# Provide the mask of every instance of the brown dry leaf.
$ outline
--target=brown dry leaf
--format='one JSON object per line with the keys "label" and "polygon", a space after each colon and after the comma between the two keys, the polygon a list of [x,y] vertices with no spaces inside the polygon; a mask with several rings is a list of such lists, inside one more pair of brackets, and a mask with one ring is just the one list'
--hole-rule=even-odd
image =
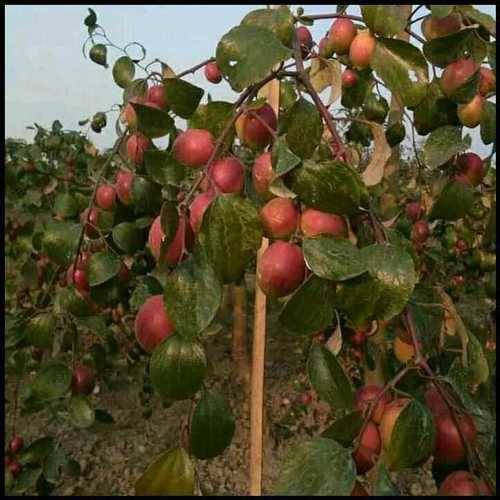
{"label": "brown dry leaf", "polygon": [[43,193],[47,195],[51,193],[55,190],[58,185],[58,181],[56,178],[52,178],[47,185],[43,190]]}
{"label": "brown dry leaf", "polygon": [[97,156],[98,152],[98,151],[93,144],[89,143],[88,143],[84,145],[84,149],[86,153],[92,156]]}
{"label": "brown dry leaf", "polygon": [[363,180],[366,186],[373,186],[378,184],[382,181],[384,174],[384,168],[387,161],[390,157],[392,151],[386,140],[385,131],[383,126],[377,123],[369,122],[371,127],[374,140],[374,148],[371,160],[362,175]]}
{"label": "brown dry leaf", "polygon": [[176,74],[169,65],[165,63],[161,63],[162,69],[162,74],[164,79],[176,78]]}
{"label": "brown dry leaf", "polygon": [[341,350],[342,346],[342,333],[339,321],[333,333],[329,338],[325,344],[325,346],[333,355],[337,356]]}
{"label": "brown dry leaf", "polygon": [[382,224],[387,228],[391,228],[395,223],[400,216],[402,212],[398,212],[394,217],[386,221],[383,221]]}
{"label": "brown dry leaf", "polygon": [[328,106],[338,99],[341,93],[341,64],[335,60],[332,61],[317,57],[312,60],[309,70],[309,75],[311,83],[316,92],[320,93],[327,88],[331,86],[331,92],[328,104],[326,105]]}
{"label": "brown dry leaf", "polygon": [[384,167],[384,171],[383,175],[384,179],[389,177],[398,171],[399,167],[399,164],[391,159],[389,159],[389,160]]}
{"label": "brown dry leaf", "polygon": [[348,240],[355,245],[357,245],[357,238],[355,234],[352,230],[351,228],[349,219],[346,217],[345,219],[347,224],[348,234]]}
{"label": "brown dry leaf", "polygon": [[430,194],[425,191],[424,190],[421,194],[421,202],[423,206],[425,214],[426,213],[430,213],[434,202],[434,200],[430,195]]}
{"label": "brown dry leaf", "polygon": [[469,339],[466,328],[462,320],[457,311],[451,298],[442,288],[438,288],[437,290],[441,297],[443,302],[443,306],[445,309],[445,332],[449,335],[458,335],[462,344],[462,360],[463,366],[467,366],[467,346]]}

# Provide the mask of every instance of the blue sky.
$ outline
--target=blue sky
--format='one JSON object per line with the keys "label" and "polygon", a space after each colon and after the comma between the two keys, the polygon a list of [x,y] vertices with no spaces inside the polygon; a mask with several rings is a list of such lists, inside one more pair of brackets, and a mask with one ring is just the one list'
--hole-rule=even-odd
{"label": "blue sky", "polygon": [[[112,62],[122,54],[109,47],[108,59],[111,64],[107,70],[83,58],[81,47],[87,35],[83,20],[87,14],[87,5],[46,5],[16,6],[5,6],[5,64],[6,86],[5,103],[6,107],[5,136],[32,139],[33,132],[25,128],[35,122],[48,128],[54,119],[59,119],[65,128],[79,130],[78,121],[99,111],[109,109],[113,103],[121,103],[122,90],[114,84],[111,73]],[[213,55],[217,44],[222,35],[240,22],[246,13],[264,5],[166,5],[162,6],[144,5],[88,5],[96,11],[99,23],[105,28],[110,39],[117,45],[122,46],[131,41],[137,41],[147,48],[147,62],[157,57],[168,63],[177,73]],[[213,86],[207,82],[200,70],[190,81],[205,88],[214,99],[235,100],[235,95],[226,82]],[[112,117],[107,128],[100,134],[91,134],[91,138],[98,148],[110,147],[115,137]],[[316,22],[311,29],[314,39],[318,42],[330,25],[330,20]],[[305,5],[305,13],[314,14],[333,12],[336,6],[318,5]],[[490,147],[482,148],[476,130],[472,133],[473,147],[480,148],[484,155],[489,153]],[[476,6],[496,18],[496,7],[492,5]],[[358,8],[350,8],[349,13],[358,14]],[[421,9],[421,13],[425,15],[426,9]]]}

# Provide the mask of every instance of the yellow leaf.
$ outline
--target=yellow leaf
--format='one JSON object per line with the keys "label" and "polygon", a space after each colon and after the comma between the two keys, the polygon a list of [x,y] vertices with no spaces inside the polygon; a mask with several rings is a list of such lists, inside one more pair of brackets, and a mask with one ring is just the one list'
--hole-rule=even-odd
{"label": "yellow leaf", "polygon": [[363,180],[366,186],[373,186],[378,184],[382,181],[384,174],[384,168],[387,161],[390,157],[392,151],[386,140],[385,131],[383,126],[377,123],[369,122],[371,128],[374,141],[374,148],[371,160],[362,175]]}

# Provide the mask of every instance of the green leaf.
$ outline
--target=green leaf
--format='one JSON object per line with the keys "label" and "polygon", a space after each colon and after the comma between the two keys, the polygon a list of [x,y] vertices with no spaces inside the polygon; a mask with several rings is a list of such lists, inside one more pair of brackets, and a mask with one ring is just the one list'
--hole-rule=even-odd
{"label": "green leaf", "polygon": [[135,493],[139,496],[192,496],[194,493],[195,470],[187,452],[183,448],[179,447],[163,453],[153,462],[149,465],[143,475],[139,478],[135,484]]}
{"label": "green leaf", "polygon": [[[201,129],[209,131],[216,138],[220,136],[232,119],[234,112],[234,107],[232,103],[221,101],[214,101],[203,105],[199,105],[195,112],[190,118],[188,124],[190,128]],[[234,126],[232,126],[225,139],[225,143],[228,147],[231,145],[234,139],[235,131]]]}
{"label": "green leaf", "polygon": [[[279,322],[292,333],[300,335],[308,335],[324,329],[332,324],[334,289],[332,283],[313,275],[311,275],[293,294],[281,310],[279,316]],[[322,300],[317,299],[322,296]]]}
{"label": "green leaf", "polygon": [[62,469],[67,463],[68,459],[64,450],[61,446],[57,446],[46,456],[43,462],[43,474],[46,480],[53,483],[57,483],[61,473]]}
{"label": "green leaf", "polygon": [[478,68],[474,74],[469,77],[465,82],[454,90],[452,94],[449,95],[449,99],[454,102],[458,104],[465,104],[469,102],[477,95],[480,75]]}
{"label": "green leaf", "polygon": [[371,276],[378,282],[378,296],[375,308],[375,313],[376,319],[389,320],[401,312],[408,301],[412,293],[417,280],[414,263],[410,255],[400,247],[388,244],[372,244],[360,250],[361,257],[366,263]]}
{"label": "green leaf", "polygon": [[94,10],[90,8],[88,8],[89,13],[85,19],[84,18],[84,23],[89,29],[94,27],[96,25],[97,21],[97,16]]}
{"label": "green leaf", "polygon": [[97,252],[92,255],[89,260],[87,270],[87,275],[90,286],[93,287],[103,284],[110,280],[117,275],[121,267],[121,261],[114,253],[107,251],[109,252]]}
{"label": "green leaf", "polygon": [[488,61],[491,67],[495,72],[496,70],[496,42],[492,42],[488,44]]}
{"label": "green leaf", "polygon": [[328,280],[339,281],[347,280],[357,276],[367,271],[366,263],[361,259],[360,250],[348,240],[337,238],[331,235],[322,235],[314,238],[305,238],[303,241],[303,248],[304,256],[307,266],[317,275]]}
{"label": "green leaf", "polygon": [[285,132],[288,146],[293,153],[303,159],[311,157],[314,151],[320,142],[323,132],[323,125],[321,117],[315,106],[301,97],[290,109],[281,124],[283,130],[279,131]]}
{"label": "green leaf", "polygon": [[160,208],[161,200],[161,187],[157,184],[142,176],[134,175],[131,188],[131,200],[137,213],[146,214],[156,214]]}
{"label": "green leaf", "polygon": [[293,41],[293,37],[295,32],[294,27],[294,21],[293,16],[288,6],[284,5],[280,5],[277,9],[260,9],[252,11],[244,17],[240,24],[244,26],[257,26],[273,32],[286,47],[291,47]]}
{"label": "green leaf", "polygon": [[468,375],[468,379],[471,384],[481,384],[487,382],[490,374],[489,366],[482,347],[481,344],[472,332],[468,331],[469,341],[467,345],[467,360],[468,364],[467,369]]}
{"label": "green leaf", "polygon": [[250,200],[234,195],[220,195],[210,204],[204,215],[200,232],[198,236],[199,243],[204,250],[213,268],[224,283],[234,282],[241,277],[246,267],[256,255],[257,250],[260,246],[263,232],[260,220],[256,206]]}
{"label": "green leaf", "polygon": [[286,137],[282,135],[277,138],[272,147],[272,167],[276,177],[283,176],[301,163],[301,159],[290,150],[288,146]]}
{"label": "green leaf", "polygon": [[50,222],[47,226],[42,238],[42,252],[57,264],[63,266],[69,266],[75,254],[77,248],[81,230],[81,225],[65,221],[61,222]]}
{"label": "green leaf", "polygon": [[31,444],[21,451],[17,458],[20,464],[24,465],[31,464],[40,464],[46,456],[47,457],[50,453],[52,453],[56,446],[55,438],[48,436],[37,439],[31,443]]}
{"label": "green leaf", "polygon": [[32,489],[36,486],[37,482],[40,477],[42,473],[42,469],[39,467],[36,468],[24,469],[18,477],[13,488],[13,494],[20,495]]}
{"label": "green leaf", "polygon": [[166,98],[169,106],[175,114],[182,118],[189,118],[196,110],[204,94],[204,90],[186,81],[176,78],[169,78],[164,80]]}
{"label": "green leaf", "polygon": [[423,52],[425,56],[430,63],[442,68],[446,67],[449,64],[461,58],[465,55],[469,45],[471,37],[474,37],[474,28],[466,27],[456,32],[445,36],[436,38],[423,44]]}
{"label": "green leaf", "polygon": [[280,108],[286,111],[288,109],[294,104],[297,99],[297,94],[294,83],[291,81],[285,80],[281,80],[280,85],[280,89],[279,102]]}
{"label": "green leaf", "polygon": [[[160,224],[161,228],[165,235],[164,239],[162,242],[161,249],[167,252],[177,232],[179,224],[179,216],[176,203],[172,201],[166,200],[163,204],[160,213]],[[160,260],[162,260],[161,255]]]}
{"label": "green leaf", "polygon": [[274,495],[293,496],[349,496],[354,486],[356,478],[356,468],[351,456],[351,451],[330,439],[316,437],[302,441],[289,451],[282,465],[273,493]]}
{"label": "green leaf", "polygon": [[164,302],[170,318],[175,325],[178,334],[188,339],[196,336],[204,330],[213,320],[221,302],[222,296],[222,285],[202,253],[198,251],[198,255],[192,255],[173,270],[166,279],[164,295]]}
{"label": "green leaf", "polygon": [[496,103],[484,101],[482,106],[480,126],[480,132],[483,143],[488,144],[495,142],[496,138]]}
{"label": "green leaf", "polygon": [[441,219],[452,221],[460,219],[468,213],[474,202],[474,192],[472,188],[454,180],[450,180],[446,185],[433,205],[430,215],[430,220]]}
{"label": "green leaf", "polygon": [[437,17],[439,18],[448,16],[452,11],[454,7],[454,5],[430,5],[431,12],[433,17]]}
{"label": "green leaf", "polygon": [[123,99],[124,103],[127,103],[131,97],[145,97],[147,93],[148,89],[148,83],[146,79],[134,79],[124,90],[123,95]]}
{"label": "green leaf", "polygon": [[425,351],[430,351],[438,342],[441,331],[444,318],[444,310],[435,304],[442,304],[442,300],[436,289],[421,283],[417,284],[409,301],[408,307],[412,314],[415,323],[417,338],[423,343]]}
{"label": "green leaf", "polygon": [[26,326],[27,337],[29,342],[35,347],[44,348],[51,348],[55,331],[56,325],[54,316],[50,313],[41,313],[30,320]]}
{"label": "green leaf", "polygon": [[431,84],[427,87],[427,94],[414,111],[414,123],[416,131],[421,135],[426,135],[430,132],[446,125],[460,125],[457,114],[457,104],[445,97],[442,91],[438,80],[433,80]]}
{"label": "green leaf", "polygon": [[69,417],[72,424],[73,425],[78,428],[87,428],[91,426],[94,422],[95,417],[94,410],[90,405],[87,398],[82,395],[73,395],[69,401],[68,408]]}
{"label": "green leaf", "polygon": [[351,409],[353,402],[353,392],[350,380],[339,363],[336,356],[326,349],[323,345],[316,343],[311,348],[307,362],[307,371],[311,384],[317,392],[319,396],[333,407],[337,409],[342,408]]}
{"label": "green leaf", "polygon": [[58,362],[51,362],[42,367],[42,368],[37,374],[32,385],[33,393],[39,400],[46,400],[59,398],[65,395],[70,386],[72,378],[72,371],[65,365]]}
{"label": "green leaf", "polygon": [[54,313],[57,314],[69,313],[79,317],[92,315],[93,313],[92,309],[89,304],[77,290],[72,286],[68,286],[58,290],[54,304]]}
{"label": "green leaf", "polygon": [[108,67],[107,62],[107,47],[103,44],[96,44],[92,46],[89,52],[89,56],[91,60],[97,64],[105,67],[106,68]]}
{"label": "green leaf", "polygon": [[217,64],[224,76],[227,77],[233,90],[239,92],[266,77],[276,64],[287,59],[291,56],[291,50],[285,47],[274,33],[258,26],[236,26],[224,35],[217,45],[216,54]]}
{"label": "green leaf", "polygon": [[458,10],[472,21],[479,24],[483,27],[492,35],[496,38],[496,20],[491,16],[485,13],[478,10],[470,5],[459,5]]}
{"label": "green leaf", "polygon": [[371,31],[375,33],[386,37],[390,37],[403,31],[407,24],[409,15],[402,9],[400,5],[362,5],[361,10],[364,21]]}
{"label": "green leaf", "polygon": [[79,212],[79,204],[75,197],[68,193],[62,193],[57,196],[54,202],[54,214],[59,215],[63,217],[72,217],[76,216]]}
{"label": "green leaf", "polygon": [[193,396],[200,388],[207,372],[207,361],[205,353],[201,345],[194,341],[186,340],[177,333],[166,338],[153,352],[150,362],[150,376],[152,385],[163,398],[178,400],[187,399]]}
{"label": "green leaf", "polygon": [[145,242],[144,231],[140,229],[133,223],[127,222],[123,222],[114,227],[112,233],[113,240],[120,249],[127,254],[131,255],[144,248]]}
{"label": "green leaf", "polygon": [[472,143],[469,135],[462,139],[462,131],[460,127],[444,126],[433,131],[427,139],[423,149],[423,157],[426,164],[429,168],[435,168],[447,162],[451,157],[468,149]]}
{"label": "green leaf", "polygon": [[100,409],[96,409],[95,412],[95,421],[100,423],[103,424],[113,424],[116,422],[115,421],[112,415],[107,412],[106,410]]}
{"label": "green leaf", "polygon": [[414,466],[421,463],[429,457],[432,451],[435,437],[435,429],[432,416],[427,407],[415,400],[411,400],[401,412],[397,419],[392,432],[390,441],[386,451],[387,464],[390,469],[395,471]]}
{"label": "green leaf", "polygon": [[133,80],[135,73],[135,68],[134,64],[131,59],[127,56],[122,56],[115,61],[112,72],[115,83],[121,88],[126,89],[130,84]]}
{"label": "green leaf", "polygon": [[326,430],[322,432],[321,436],[325,438],[331,439],[336,441],[345,447],[349,447],[362,429],[364,419],[361,411],[357,411],[346,414],[345,416],[335,420]]}
{"label": "green leaf", "polygon": [[376,467],[376,477],[375,481],[374,486],[373,496],[401,496],[401,493],[398,487],[393,482],[390,477],[389,473],[386,467],[382,461],[379,461]]}
{"label": "green leaf", "polygon": [[[374,70],[391,91],[391,92],[400,97],[404,105],[410,107],[414,107],[418,105],[426,95],[427,87],[429,82],[428,77],[428,69],[427,62],[421,52],[413,45],[407,42],[400,40],[384,38],[378,38],[375,51],[371,65]],[[399,6],[390,6],[397,8]]]}
{"label": "green leaf", "polygon": [[135,110],[137,117],[137,129],[147,137],[153,139],[163,137],[169,133],[174,129],[174,122],[167,112],[153,107],[131,102],[130,104]]}
{"label": "green leaf", "polygon": [[172,185],[177,185],[183,180],[185,173],[184,167],[177,162],[173,156],[168,152],[157,150],[146,150],[144,153],[144,160],[147,173],[153,181],[163,186]]}
{"label": "green leaf", "polygon": [[384,122],[389,110],[389,104],[385,98],[374,93],[370,93],[365,99],[363,106],[363,112],[364,116],[367,120],[376,122],[377,123],[382,123]]}
{"label": "green leaf", "polygon": [[345,163],[335,161],[317,162],[306,160],[301,166],[294,169],[290,175],[290,180],[287,184],[293,192],[297,194],[303,203],[310,207],[339,215],[348,215],[356,213],[360,205],[361,197],[360,186],[362,182],[358,174]]}
{"label": "green leaf", "polygon": [[195,408],[191,422],[190,432],[191,440],[191,452],[196,458],[203,459],[212,458],[221,454],[231,443],[235,429],[235,423],[229,405],[226,400],[222,395],[212,392],[205,392]]}

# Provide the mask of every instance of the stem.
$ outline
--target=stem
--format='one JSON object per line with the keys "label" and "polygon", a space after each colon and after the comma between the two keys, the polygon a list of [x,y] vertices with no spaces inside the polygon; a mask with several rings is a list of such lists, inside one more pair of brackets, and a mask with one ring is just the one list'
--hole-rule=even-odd
{"label": "stem", "polygon": [[215,61],[215,57],[212,57],[208,59],[176,75],[177,78],[181,78],[181,77],[191,73],[193,73],[207,64]]}
{"label": "stem", "polygon": [[300,43],[296,34],[294,41],[294,49],[299,79],[305,86],[308,92],[322,116],[332,136],[332,138],[337,147],[335,153],[337,157],[343,161],[346,161],[346,153],[344,145],[333,123],[330,113],[321,100],[318,94],[313,87],[304,68],[300,46]]}
{"label": "stem", "polygon": [[[338,18],[349,19],[355,21],[364,22],[364,19],[360,16],[356,16],[337,13],[333,13],[329,14],[309,15],[300,16],[304,18],[312,20],[333,19]],[[299,20],[301,18],[299,17],[295,17],[295,21]]]}
{"label": "stem", "polygon": [[109,156],[103,165],[98,173],[88,207],[86,221],[83,221],[82,227],[75,257],[73,264],[76,270],[78,260],[83,242],[85,232],[85,228],[86,224],[90,222],[90,215],[91,209],[94,203],[100,179],[103,177],[105,172],[113,157],[116,153],[122,144],[128,132],[128,127],[116,143],[111,152]]}

